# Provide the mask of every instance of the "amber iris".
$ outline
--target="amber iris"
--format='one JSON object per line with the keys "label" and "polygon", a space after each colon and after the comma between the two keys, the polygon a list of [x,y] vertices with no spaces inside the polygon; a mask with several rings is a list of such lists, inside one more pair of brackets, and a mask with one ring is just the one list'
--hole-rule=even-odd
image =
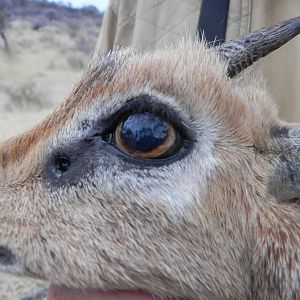
{"label": "amber iris", "polygon": [[159,117],[147,112],[140,113],[135,113],[130,115],[121,122],[116,128],[115,137],[116,146],[121,150],[126,153],[141,157],[152,158],[156,158],[162,156],[172,148],[176,142],[176,133],[173,127],[167,122]]}

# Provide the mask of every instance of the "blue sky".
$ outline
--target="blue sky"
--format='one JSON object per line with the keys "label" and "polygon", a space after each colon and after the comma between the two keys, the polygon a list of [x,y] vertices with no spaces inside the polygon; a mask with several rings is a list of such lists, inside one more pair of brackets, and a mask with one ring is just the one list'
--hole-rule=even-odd
{"label": "blue sky", "polygon": [[106,8],[108,4],[109,0],[50,0],[50,1],[68,3],[72,3],[70,4],[74,7],[81,7],[85,6],[92,5],[96,6],[99,10],[104,11]]}

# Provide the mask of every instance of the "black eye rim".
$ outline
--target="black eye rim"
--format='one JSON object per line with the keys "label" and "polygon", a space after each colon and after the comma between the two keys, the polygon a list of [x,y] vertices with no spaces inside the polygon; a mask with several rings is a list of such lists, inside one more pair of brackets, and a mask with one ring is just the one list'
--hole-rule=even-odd
{"label": "black eye rim", "polygon": [[106,150],[106,151],[115,155],[121,158],[125,161],[136,166],[137,167],[142,167],[140,168],[144,169],[147,167],[158,167],[171,164],[180,160],[184,158],[192,150],[194,141],[184,141],[184,142],[181,147],[174,155],[167,157],[157,159],[141,157],[134,156],[130,154],[128,154],[122,151],[113,145],[106,142],[106,141],[102,140],[101,145],[102,143],[102,148]]}
{"label": "black eye rim", "polygon": [[[178,160],[184,157],[191,150],[195,140],[195,134],[190,125],[188,127],[189,121],[186,117],[182,116],[181,112],[176,110],[169,105],[161,102],[155,97],[144,94],[133,98],[131,98],[125,102],[121,108],[113,114],[101,121],[102,133],[94,134],[98,137],[101,137],[106,148],[118,155],[122,156],[122,158],[138,164],[151,165],[158,165],[167,164]],[[116,127],[130,115],[143,112],[147,112],[159,117],[163,120],[169,123],[180,136],[183,142],[177,152],[167,157],[164,154],[162,157],[152,158],[138,157],[124,152],[116,147],[113,135]]]}
{"label": "black eye rim", "polygon": [[188,126],[189,122],[182,114],[180,111],[176,111],[174,108],[167,104],[161,102],[155,97],[145,94],[135,97],[131,98],[126,101],[117,111],[103,119],[99,122],[97,127],[101,128],[101,133],[97,135],[104,135],[109,133],[122,121],[130,115],[135,113],[148,112],[152,114],[161,118],[172,125],[185,139],[195,140],[195,134],[191,127],[192,126]]}

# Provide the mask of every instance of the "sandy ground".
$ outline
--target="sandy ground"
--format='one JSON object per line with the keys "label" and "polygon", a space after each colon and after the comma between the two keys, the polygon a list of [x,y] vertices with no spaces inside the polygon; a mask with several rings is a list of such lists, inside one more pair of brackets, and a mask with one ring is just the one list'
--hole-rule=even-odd
{"label": "sandy ground", "polygon": [[0,141],[6,139],[24,131],[24,130],[28,129],[38,122],[38,121],[43,119],[51,110],[47,109],[46,109],[35,112],[19,112],[16,114],[12,113],[2,112],[0,114],[1,119],[0,120],[0,129],[1,127],[0,136]]}
{"label": "sandy ground", "polygon": [[[11,51],[9,54],[6,54],[0,42],[0,141],[22,132],[38,122],[53,110],[65,97],[69,93],[75,82],[79,79],[81,71],[81,65],[87,63],[89,59],[89,55],[76,51],[76,46],[80,37],[76,36],[70,37],[69,33],[62,30],[59,25],[46,26],[38,31],[33,31],[28,23],[21,21],[16,21],[10,24],[6,32]],[[48,286],[47,282],[18,277],[0,273],[0,300],[8,299],[11,300],[25,299],[25,296]],[[86,33],[83,32],[78,35]]]}

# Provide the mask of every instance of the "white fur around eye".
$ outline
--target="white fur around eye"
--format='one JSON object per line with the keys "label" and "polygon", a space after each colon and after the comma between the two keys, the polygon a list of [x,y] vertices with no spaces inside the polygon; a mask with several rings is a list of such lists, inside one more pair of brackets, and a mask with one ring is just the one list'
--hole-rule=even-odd
{"label": "white fur around eye", "polygon": [[[112,191],[116,192],[120,189],[120,197],[126,193],[126,198],[130,199],[135,194],[134,198],[142,205],[146,205],[150,202],[154,205],[158,204],[168,208],[173,216],[179,216],[184,214],[186,208],[205,198],[207,190],[207,184],[210,178],[213,174],[217,163],[214,157],[214,143],[217,138],[217,133],[209,129],[214,127],[207,127],[199,123],[199,135],[195,140],[192,150],[186,156],[179,160],[161,167],[145,168],[144,171],[142,167],[127,174],[120,174],[117,181],[112,188]],[[117,166],[115,172],[119,172]],[[207,125],[212,122],[206,122]]]}

